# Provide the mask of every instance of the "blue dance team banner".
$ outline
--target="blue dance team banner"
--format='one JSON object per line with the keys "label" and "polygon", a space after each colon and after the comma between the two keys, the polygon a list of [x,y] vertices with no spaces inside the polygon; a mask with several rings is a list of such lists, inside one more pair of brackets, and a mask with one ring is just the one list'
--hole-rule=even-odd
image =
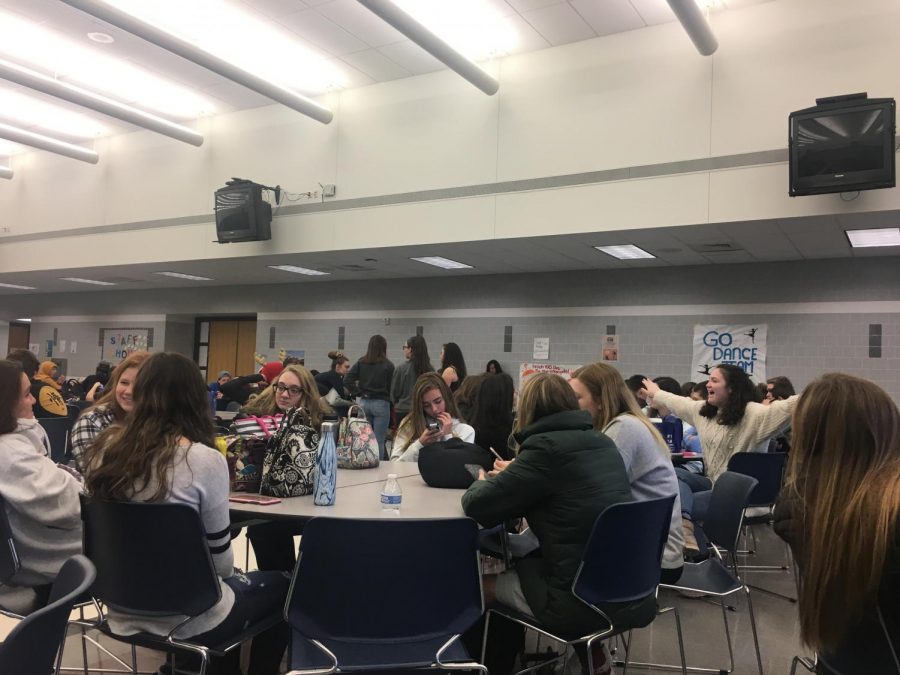
{"label": "blue dance team banner", "polygon": [[691,379],[697,381],[707,379],[712,368],[722,363],[738,365],[756,382],[765,382],[766,376],[767,324],[749,324],[745,325],[694,325],[692,369]]}

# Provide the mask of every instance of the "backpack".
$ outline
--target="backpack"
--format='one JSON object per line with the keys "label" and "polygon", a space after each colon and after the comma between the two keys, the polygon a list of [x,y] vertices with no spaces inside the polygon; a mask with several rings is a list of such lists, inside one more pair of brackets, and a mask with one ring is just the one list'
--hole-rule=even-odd
{"label": "backpack", "polygon": [[319,441],[319,433],[311,425],[308,412],[303,408],[292,408],[283,417],[275,435],[270,437],[263,464],[260,493],[269,496],[284,498],[313,494],[313,479],[316,468],[316,454]]}
{"label": "backpack", "polygon": [[467,443],[457,437],[425,446],[420,449],[418,457],[419,473],[428,486],[441,488],[462,489],[468,488],[476,477],[466,468],[466,464],[479,465],[486,472],[492,469],[494,459],[491,453],[472,443]]}
{"label": "backpack", "polygon": [[342,420],[337,448],[337,468],[356,469],[373,468],[379,466],[379,447],[377,439],[370,424],[359,406],[354,405],[348,411],[348,416]]}

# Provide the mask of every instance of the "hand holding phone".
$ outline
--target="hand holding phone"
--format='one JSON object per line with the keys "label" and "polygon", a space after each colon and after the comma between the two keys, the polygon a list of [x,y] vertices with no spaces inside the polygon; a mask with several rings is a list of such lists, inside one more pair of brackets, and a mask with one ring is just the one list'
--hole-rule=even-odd
{"label": "hand holding phone", "polygon": [[468,463],[464,465],[466,469],[472,476],[476,480],[483,479],[484,475],[482,466],[477,464],[470,464]]}

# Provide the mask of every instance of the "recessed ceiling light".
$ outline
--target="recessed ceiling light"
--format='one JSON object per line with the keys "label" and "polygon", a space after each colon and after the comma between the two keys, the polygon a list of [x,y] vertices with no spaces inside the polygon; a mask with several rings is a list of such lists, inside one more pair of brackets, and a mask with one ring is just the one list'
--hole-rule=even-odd
{"label": "recessed ceiling light", "polygon": [[110,44],[114,42],[114,38],[110,35],[106,33],[100,32],[87,32],[87,37],[91,40],[97,43],[104,44]]}
{"label": "recessed ceiling light", "polygon": [[15,321],[19,322],[28,323],[29,323],[33,320],[30,318],[18,318],[20,319],[15,319]]}
{"label": "recessed ceiling light", "polygon": [[116,285],[115,283],[111,282],[96,280],[87,279],[83,278],[71,277],[73,278],[60,278],[62,280],[79,283],[89,284],[94,285],[109,286]]}
{"label": "recessed ceiling light", "polygon": [[330,273],[312,269],[290,265],[270,265],[269,268],[293,273],[311,276],[316,276],[329,275]]}
{"label": "recessed ceiling light", "polygon": [[22,290],[36,290],[36,287],[27,286],[14,284],[0,283],[0,287],[7,288]]}
{"label": "recessed ceiling light", "polygon": [[874,247],[900,246],[900,228],[881,228],[877,229],[848,230],[845,232],[853,248]]}
{"label": "recessed ceiling light", "polygon": [[414,257],[409,259],[445,269],[472,269],[473,266],[439,256],[428,256],[424,257]]}
{"label": "recessed ceiling light", "polygon": [[595,246],[594,248],[606,254],[621,260],[642,259],[652,259],[656,257],[648,252],[636,246],[628,244],[629,245],[599,246]]}
{"label": "recessed ceiling light", "polygon": [[154,274],[159,275],[175,278],[197,281],[210,281],[215,279],[206,277],[175,272],[167,271],[163,271],[161,272],[154,272]]}

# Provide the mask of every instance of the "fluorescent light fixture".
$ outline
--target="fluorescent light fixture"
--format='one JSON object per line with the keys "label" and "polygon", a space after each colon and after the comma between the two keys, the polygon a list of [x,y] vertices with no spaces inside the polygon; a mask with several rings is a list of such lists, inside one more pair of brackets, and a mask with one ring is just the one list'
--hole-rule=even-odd
{"label": "fluorescent light fixture", "polygon": [[[24,86],[93,110],[160,133],[196,146],[203,145],[203,136],[193,130],[157,116],[70,84],[17,65],[0,58],[0,77]],[[10,109],[17,112],[21,111],[24,119],[33,119],[24,115],[31,105],[10,105]],[[106,130],[92,119],[79,115],[99,129],[90,135],[98,135]],[[0,108],[4,108],[3,95],[13,96],[13,92],[0,90]],[[69,111],[39,102],[42,106],[55,108],[66,115],[75,115]],[[34,100],[16,93],[17,98],[25,99],[25,104],[34,103]],[[56,117],[51,117],[45,127],[53,129]],[[64,121],[63,115],[59,114],[59,122]],[[54,129],[67,133],[66,128]]]}
{"label": "fluorescent light fixture", "polygon": [[15,321],[20,322],[27,323],[31,323],[33,319],[29,318],[18,318],[20,319],[15,319]]}
{"label": "fluorescent light fixture", "polygon": [[211,281],[215,279],[206,277],[187,274],[169,271],[163,271],[161,272],[154,272],[154,274],[159,275],[175,278],[196,281]]}
{"label": "fluorescent light fixture", "polygon": [[14,174],[14,173],[10,167],[4,165],[0,165],[0,178],[7,179],[12,179]]}
{"label": "fluorescent light fixture", "polygon": [[702,10],[698,5],[696,0],[667,0],[671,9],[700,54],[706,56],[713,54],[719,45]]}
{"label": "fluorescent light fixture", "polygon": [[[8,88],[0,88],[0,108],[5,119],[30,128],[37,128],[43,131],[60,134],[75,138],[91,138],[107,134],[110,130],[93,118]],[[0,77],[7,79],[4,71],[5,61],[0,60]]]}
{"label": "fluorescent light fixture", "polygon": [[[498,91],[499,84],[496,80],[401,6],[389,0],[356,0],[361,4],[423,49],[485,93],[491,96]],[[450,4],[455,12],[459,11],[457,3],[444,3],[445,7]],[[407,5],[411,8],[424,3],[417,2]]]}
{"label": "fluorescent light fixture", "polygon": [[[148,2],[129,0],[114,0],[115,5],[97,0],[61,0],[68,5],[115,26],[258,93],[326,124],[332,120],[333,112],[287,86],[296,85],[297,77],[308,71],[315,71],[313,87],[332,85],[338,71],[329,67],[324,58],[311,57],[311,52],[268,23],[221,0],[188,3]],[[287,85],[275,82],[286,81]]]}
{"label": "fluorescent light fixture", "polygon": [[653,259],[657,257],[634,245],[628,244],[626,245],[600,246],[595,246],[594,248],[606,254],[621,260],[644,259]]}
{"label": "fluorescent light fixture", "polygon": [[54,138],[1,123],[0,122],[0,137],[12,141],[90,163],[95,164],[99,161],[99,155],[92,150]]}
{"label": "fluorescent light fixture", "polygon": [[21,285],[2,283],[0,283],[0,287],[21,290],[36,290],[36,287]]}
{"label": "fluorescent light fixture", "polygon": [[268,265],[269,268],[293,273],[311,276],[316,276],[329,275],[330,273],[303,267],[288,265]]}
{"label": "fluorescent light fixture", "polygon": [[445,269],[472,269],[473,266],[439,256],[428,256],[424,257],[415,257],[409,258],[412,260]]}
{"label": "fluorescent light fixture", "polygon": [[0,52],[18,63],[28,64],[48,76],[72,83],[77,83],[96,92],[103,92],[121,101],[143,109],[156,111],[180,119],[189,119],[216,112],[212,101],[198,94],[192,89],[161,77],[141,68],[129,61],[111,57],[99,47],[72,40],[60,33],[46,28],[12,13],[0,11]]}
{"label": "fluorescent light fixture", "polygon": [[60,278],[62,280],[79,283],[104,286],[109,286],[116,285],[115,283],[111,282],[81,278],[73,277],[68,278]]}
{"label": "fluorescent light fixture", "polygon": [[0,140],[0,156],[4,156],[9,157],[26,151],[25,147],[19,144],[9,142],[4,140]]}
{"label": "fluorescent light fixture", "polygon": [[900,228],[880,228],[878,229],[846,230],[845,232],[853,248],[878,247],[900,246]]}

